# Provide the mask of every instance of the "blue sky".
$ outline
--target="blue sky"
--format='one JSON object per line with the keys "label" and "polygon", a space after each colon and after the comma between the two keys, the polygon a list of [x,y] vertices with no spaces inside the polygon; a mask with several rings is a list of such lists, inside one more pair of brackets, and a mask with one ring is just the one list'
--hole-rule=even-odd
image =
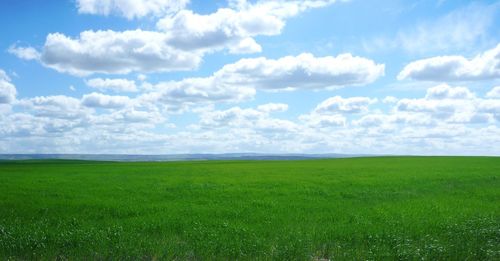
{"label": "blue sky", "polygon": [[0,4],[0,153],[127,153],[150,154],[246,152],[277,153],[352,153],[450,155],[500,155],[500,1],[398,1],[322,0],[282,1],[110,0],[25,1],[7,0]]}

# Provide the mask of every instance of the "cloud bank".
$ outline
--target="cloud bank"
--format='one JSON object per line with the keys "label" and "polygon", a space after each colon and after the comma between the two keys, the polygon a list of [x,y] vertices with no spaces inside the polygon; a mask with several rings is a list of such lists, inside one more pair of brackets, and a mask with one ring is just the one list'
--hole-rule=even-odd
{"label": "cloud bank", "polygon": [[0,104],[9,104],[15,101],[16,97],[17,91],[14,85],[12,84],[10,79],[4,71],[0,69]]}
{"label": "cloud bank", "polygon": [[470,81],[494,79],[500,78],[500,44],[494,48],[486,51],[470,59],[462,56],[439,56],[415,61],[405,66],[398,76],[398,80],[409,79],[424,81]]}

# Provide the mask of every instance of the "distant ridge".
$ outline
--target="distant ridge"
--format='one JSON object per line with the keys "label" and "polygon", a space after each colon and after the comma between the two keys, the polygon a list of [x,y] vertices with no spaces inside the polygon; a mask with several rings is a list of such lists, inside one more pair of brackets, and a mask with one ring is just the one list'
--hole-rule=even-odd
{"label": "distant ridge", "polygon": [[226,153],[222,154],[178,154],[156,155],[144,155],[122,154],[0,154],[0,160],[22,160],[45,159],[87,160],[108,161],[179,161],[202,160],[301,160],[327,158],[348,158],[353,157],[374,156],[372,155],[337,154],[272,154],[250,153]]}

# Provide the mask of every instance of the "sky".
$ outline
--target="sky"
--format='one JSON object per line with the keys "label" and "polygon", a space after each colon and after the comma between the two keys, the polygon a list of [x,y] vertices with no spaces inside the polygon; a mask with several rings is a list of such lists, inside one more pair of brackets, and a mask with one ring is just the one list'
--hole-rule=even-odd
{"label": "sky", "polygon": [[192,0],[1,0],[0,5],[0,153],[154,154],[203,153],[322,153],[432,155],[500,155],[500,1],[402,0],[234,0],[214,1]]}

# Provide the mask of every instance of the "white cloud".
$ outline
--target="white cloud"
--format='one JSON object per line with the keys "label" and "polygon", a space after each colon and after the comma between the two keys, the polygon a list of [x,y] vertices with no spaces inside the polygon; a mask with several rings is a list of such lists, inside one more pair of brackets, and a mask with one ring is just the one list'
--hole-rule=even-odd
{"label": "white cloud", "polygon": [[[104,31],[84,31],[77,37],[68,36],[61,33],[48,34],[43,48],[40,52],[31,47],[13,47],[11,52],[24,59],[39,59],[42,64],[63,73],[67,73],[78,76],[86,76],[97,73],[114,74],[127,74],[132,72],[145,73],[190,70],[197,69],[205,54],[227,49],[231,53],[249,53],[260,52],[262,48],[255,40],[255,36],[280,34],[287,19],[309,9],[322,7],[331,4],[335,0],[280,1],[259,1],[251,3],[245,1],[231,2],[231,8],[221,8],[210,14],[199,14],[183,9],[173,15],[169,14],[157,23],[158,31],[129,30],[120,32],[110,30]],[[86,0],[79,0],[80,12],[107,14],[117,11],[130,18],[142,16],[155,11],[162,13],[174,5],[181,9],[188,1],[148,0],[137,1],[127,0],[108,0],[104,1]]]}
{"label": "white cloud", "polygon": [[500,86],[497,86],[493,88],[486,94],[486,97],[491,98],[500,98]]}
{"label": "white cloud", "polygon": [[112,79],[92,78],[94,79],[87,80],[86,83],[89,87],[96,88],[102,91],[110,90],[116,92],[137,92],[138,90],[134,80],[133,81],[125,79]]}
{"label": "white cloud", "polygon": [[468,88],[464,87],[452,87],[446,84],[441,84],[434,87],[429,88],[427,91],[425,98],[428,99],[432,100],[455,99],[471,99],[475,98],[475,94],[471,92]]}
{"label": "white cloud", "polygon": [[405,66],[405,68],[398,74],[398,80],[409,79],[428,81],[468,81],[492,79],[500,78],[500,43],[496,47],[483,53],[478,55],[471,59],[460,56],[441,56],[415,61]]}
{"label": "white cloud", "polygon": [[454,123],[486,123],[491,121],[493,117],[497,117],[496,114],[497,113],[496,108],[500,108],[500,102],[497,100],[489,100],[479,98],[473,93],[465,87],[453,87],[444,84],[428,89],[425,98],[417,99],[400,99],[396,105],[396,111],[412,113],[428,116],[441,122]]}
{"label": "white cloud", "polygon": [[132,72],[154,72],[184,70],[190,70],[196,68],[201,61],[201,54],[196,52],[185,52],[176,49],[166,44],[166,35],[162,33],[139,30],[119,32],[109,31],[83,31],[78,38],[72,38],[59,33],[48,34],[41,57],[42,64],[58,71],[79,76],[86,76],[94,73],[125,74]]}
{"label": "white cloud", "polygon": [[329,98],[322,102],[315,108],[314,112],[321,114],[351,113],[360,113],[368,111],[368,106],[377,102],[377,99],[373,99],[368,97],[357,97],[343,98],[339,96],[335,96],[330,98]]}
{"label": "white cloud", "polygon": [[265,104],[258,106],[256,110],[252,108],[244,109],[237,107],[233,107],[226,110],[215,110],[201,111],[200,118],[200,127],[204,129],[223,128],[231,128],[240,130],[243,132],[248,132],[259,133],[259,135],[268,136],[272,136],[278,133],[294,132],[298,127],[296,124],[288,120],[278,119],[271,116],[272,113],[288,108],[288,105],[284,104]]}
{"label": "white cloud", "polygon": [[436,121],[428,113],[416,112],[400,111],[396,110],[389,113],[378,112],[366,114],[361,117],[361,118],[353,120],[353,125],[371,129],[376,128],[382,128],[383,132],[390,131],[392,132],[397,131],[397,125],[406,126],[425,126],[431,128],[436,125]]}
{"label": "white cloud", "polygon": [[71,97],[60,95],[55,96],[43,96],[19,100],[16,105],[21,107],[29,111],[33,115],[39,117],[43,117],[63,119],[69,119],[78,120],[84,118],[88,115],[89,111],[82,107],[79,99]]}
{"label": "white cloud", "polygon": [[392,121],[391,117],[387,115],[383,114],[370,114],[364,116],[358,120],[354,120],[354,125],[356,125],[364,127],[374,127],[379,126]]}
{"label": "white cloud", "polygon": [[246,101],[253,99],[256,93],[256,89],[271,90],[281,90],[289,88],[300,89],[322,89],[339,88],[344,86],[368,84],[374,81],[384,73],[384,66],[367,59],[359,57],[354,57],[349,54],[345,54],[334,57],[315,57],[310,54],[302,54],[296,57],[290,56],[275,60],[263,58],[243,59],[235,63],[226,65],[211,76],[203,78],[188,78],[178,81],[164,82],[148,87],[151,91],[140,96],[139,99],[145,102],[163,104],[173,110],[182,110],[189,106],[194,106],[218,102],[227,102],[232,103]]}
{"label": "white cloud", "polygon": [[15,101],[17,92],[15,86],[12,84],[10,79],[4,71],[0,69],[0,104],[9,104]]}
{"label": "white cloud", "polygon": [[[63,133],[69,131],[75,127],[81,125],[81,121],[76,119],[71,121],[57,117],[41,117],[27,113],[12,113],[3,119],[3,123],[0,127],[0,135],[8,137],[12,140],[14,145],[20,146],[22,145],[16,141],[28,140],[35,137],[41,137],[48,140],[53,138],[55,133]],[[30,148],[35,150],[38,148]]]}
{"label": "white cloud", "polygon": [[222,127],[233,126],[242,127],[243,125],[250,126],[250,121],[255,120],[264,115],[265,114],[261,112],[253,109],[242,109],[239,107],[233,107],[227,110],[219,111],[212,111],[202,112],[201,117],[200,124],[206,127]]}
{"label": "white cloud", "polygon": [[342,115],[338,114],[326,115],[318,113],[313,113],[301,115],[299,117],[300,120],[304,122],[309,126],[316,128],[342,127],[346,126],[347,122],[347,119]]}
{"label": "white cloud", "polygon": [[82,98],[82,104],[87,107],[94,108],[104,108],[111,109],[122,108],[126,106],[131,104],[131,99],[126,96],[114,96],[106,95],[94,92],[94,93],[84,95]]}
{"label": "white cloud", "polygon": [[127,126],[132,126],[132,124],[139,124],[140,127],[147,128],[154,128],[156,124],[160,124],[165,122],[165,118],[158,109],[154,108],[147,110],[141,109],[139,108],[127,107],[122,109],[116,110],[111,110],[109,114],[107,113],[103,113],[92,117],[91,123],[103,127],[110,127],[112,128],[117,126],[122,127],[123,125]]}
{"label": "white cloud", "polygon": [[280,34],[286,23],[286,19],[294,16],[309,9],[322,7],[334,3],[336,0],[283,1],[285,0],[278,0],[276,1],[259,1],[252,3],[245,1],[230,2],[230,8],[220,8],[216,12],[209,14],[196,14],[189,10],[183,10],[172,16],[168,16],[162,19],[157,23],[157,27],[169,35],[169,43],[176,48],[184,50],[217,50],[227,47],[231,53],[246,53],[261,52],[261,46],[252,38],[259,35],[266,35],[268,36]]}
{"label": "white cloud", "polygon": [[117,112],[117,118],[116,116],[113,122],[117,120],[121,120],[125,123],[138,122],[148,122],[159,123],[164,122],[164,118],[161,114],[161,113],[155,110],[151,111],[128,109],[130,110],[124,110]]}
{"label": "white cloud", "polygon": [[[188,126],[177,126],[174,134],[161,109],[161,103],[147,102],[141,98],[130,99],[125,105],[106,110],[87,108],[84,104],[85,96],[81,99],[63,96],[36,97],[15,102],[12,113],[1,115],[0,134],[5,139],[0,139],[0,152],[41,153],[158,153],[233,152],[252,151],[274,153],[308,152],[313,153],[329,152],[375,154],[500,154],[500,99],[488,99],[479,97],[464,87],[438,86],[428,89],[427,94],[417,99],[399,98],[393,109],[370,109],[364,105],[371,103],[364,99],[353,100],[349,98],[336,99],[317,107],[326,109],[313,109],[310,114],[300,116],[296,119],[280,119],[275,116],[288,108],[288,104],[272,103],[259,105],[253,108],[232,107],[227,109],[217,110],[213,104],[200,106],[190,112],[199,114],[199,121]],[[90,94],[100,100],[115,100],[111,96]],[[107,106],[113,102],[99,102],[99,106]],[[411,108],[400,108],[403,103],[411,104]]]}
{"label": "white cloud", "polygon": [[204,105],[223,102],[232,103],[240,102],[250,100],[255,96],[256,91],[252,88],[241,86],[233,86],[221,84],[213,77],[209,77],[205,78],[188,78],[180,81],[164,82],[154,85],[151,92],[141,95],[138,99],[146,103],[152,103],[161,104],[173,110],[180,110],[184,109],[188,106],[193,106]]}
{"label": "white cloud", "polygon": [[398,100],[399,99],[393,96],[386,96],[382,101],[383,103],[388,104],[396,103]]}
{"label": "white cloud", "polygon": [[315,89],[338,88],[346,86],[363,85],[371,83],[383,75],[385,66],[382,64],[377,64],[373,61],[365,58],[353,56],[350,54],[341,54],[336,57],[329,56],[325,57],[316,57],[311,54],[305,53],[296,56],[288,56],[275,60],[262,57],[261,58],[243,59],[233,64],[226,65],[214,74],[219,83],[238,86],[249,86],[267,90],[292,88],[301,89]]}
{"label": "white cloud", "polygon": [[368,97],[354,97],[344,98],[340,96],[335,96],[327,99],[320,103],[316,107],[311,113],[300,115],[298,118],[308,126],[315,128],[336,128],[348,126],[348,121],[344,114],[356,114],[369,112],[369,106],[377,102],[377,99],[373,99]]}
{"label": "white cloud", "polygon": [[21,59],[26,60],[39,60],[40,56],[40,53],[35,49],[31,47],[18,47],[14,45],[13,45],[9,47],[8,52],[15,55],[16,56]]}
{"label": "white cloud", "polygon": [[257,53],[262,51],[262,47],[252,38],[245,38],[235,44],[229,46],[229,52],[233,54],[246,54]]}
{"label": "white cloud", "polygon": [[[182,11],[172,17],[168,17],[163,19],[158,22],[158,28],[168,34],[168,43],[172,46],[184,51],[197,50],[207,51],[212,50],[223,49],[224,47],[235,46],[232,52],[238,52],[239,46],[246,47],[244,53],[259,52],[261,48],[250,36],[262,34],[269,35],[269,32],[264,31],[265,27],[276,26],[270,21],[263,21],[254,17],[248,18],[259,22],[263,22],[261,26],[263,30],[249,34],[240,24],[241,17],[238,11],[225,8],[214,13],[206,15],[196,14],[189,10]],[[278,26],[281,28],[284,24],[280,22]],[[273,33],[274,34],[279,34],[279,30]],[[272,16],[271,19],[277,19]]]}
{"label": "white cloud", "polygon": [[128,19],[140,18],[149,15],[153,15],[157,16],[170,13],[176,12],[184,8],[189,2],[189,0],[77,0],[78,12],[85,14],[106,15],[114,14],[126,17]]}
{"label": "white cloud", "polygon": [[495,114],[497,117],[500,116],[500,100],[496,99],[489,99],[487,100],[482,100],[479,104],[479,110],[484,112],[491,113]]}

